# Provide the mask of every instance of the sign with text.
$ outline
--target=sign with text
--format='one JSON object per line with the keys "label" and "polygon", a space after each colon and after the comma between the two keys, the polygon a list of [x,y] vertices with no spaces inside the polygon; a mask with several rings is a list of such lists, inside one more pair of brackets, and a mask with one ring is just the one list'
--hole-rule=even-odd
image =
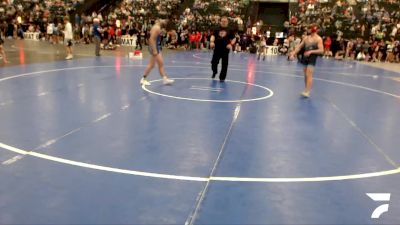
{"label": "sign with text", "polygon": [[28,40],[32,40],[39,41],[39,34],[41,33],[37,32],[26,32],[23,34],[24,38],[24,39]]}
{"label": "sign with text", "polygon": [[124,46],[131,46],[135,47],[136,45],[137,40],[137,36],[136,35],[132,36],[126,35],[121,37],[121,45]]}
{"label": "sign with text", "polygon": [[278,46],[267,46],[268,49],[267,54],[268,55],[278,55],[279,53],[279,51]]}

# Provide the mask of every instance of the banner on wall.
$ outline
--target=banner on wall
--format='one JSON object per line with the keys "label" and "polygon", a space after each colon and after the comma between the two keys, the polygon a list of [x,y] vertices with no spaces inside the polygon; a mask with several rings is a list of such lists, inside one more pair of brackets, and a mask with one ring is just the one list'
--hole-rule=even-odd
{"label": "banner on wall", "polygon": [[24,38],[24,39],[28,40],[32,40],[39,41],[39,34],[41,33],[37,32],[26,32],[23,34]]}
{"label": "banner on wall", "polygon": [[122,36],[121,39],[121,45],[124,46],[131,46],[135,47],[136,45],[137,40],[137,36],[136,35],[132,36],[126,35],[127,36]]}

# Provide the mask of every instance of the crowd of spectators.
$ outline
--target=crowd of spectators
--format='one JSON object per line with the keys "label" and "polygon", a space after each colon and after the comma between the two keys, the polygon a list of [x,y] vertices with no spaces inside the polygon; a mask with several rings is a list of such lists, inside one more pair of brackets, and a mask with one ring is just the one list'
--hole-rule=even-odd
{"label": "crowd of spectators", "polygon": [[398,54],[399,50],[400,10],[400,0],[372,0],[368,1],[364,0],[337,0],[333,1],[323,0],[318,1],[312,0],[305,1],[301,0],[297,3],[291,3],[291,15],[290,19],[289,32],[300,35],[309,24],[314,23],[318,25],[320,35],[324,37],[325,47],[325,57],[332,56],[337,59],[351,59],[371,61],[375,62],[380,61],[395,62],[399,62]]}
{"label": "crowd of spectators", "polygon": [[[319,28],[319,34],[323,37],[325,50],[324,57],[332,57],[338,59],[349,59],[373,61],[399,62],[400,0],[367,1],[363,0],[300,0],[295,3],[290,3],[290,13],[289,20],[283,24],[282,29],[284,36],[277,38],[267,25],[263,25],[266,21],[259,21],[252,23],[249,18],[245,17],[250,2],[243,0],[213,0],[209,1],[201,0],[195,0],[187,7],[182,9],[183,0],[124,0],[116,7],[107,12],[84,14],[76,14],[75,10],[83,0],[35,0],[31,1],[21,0],[0,2],[0,26],[3,36],[18,38],[23,38],[23,32],[39,32],[41,39],[48,40],[53,43],[58,43],[62,35],[63,24],[61,19],[67,15],[71,16],[74,26],[74,38],[76,42],[90,43],[92,35],[92,22],[94,18],[99,18],[103,29],[103,45],[114,44],[120,44],[121,37],[125,35],[138,37],[140,49],[142,44],[146,44],[150,29],[155,20],[159,18],[170,18],[174,25],[173,29],[162,37],[162,43],[164,47],[176,49],[209,49],[209,44],[213,29],[218,26],[219,20],[223,14],[229,18],[231,28],[235,30],[237,41],[235,52],[243,51],[256,53],[260,40],[266,40],[269,45],[279,46],[279,52],[286,55],[294,45],[299,43],[306,27],[312,23],[317,24]],[[256,26],[255,33],[251,28]]]}
{"label": "crowd of spectators", "polygon": [[40,0],[33,0],[29,1],[25,0],[12,0],[7,1],[2,1],[0,5],[0,18],[2,35],[6,37],[15,38],[23,38],[23,32],[39,32],[45,35],[48,24],[52,24],[56,35],[59,35],[58,29],[60,29],[62,25],[64,16],[71,15],[73,14],[75,10],[83,0]]}

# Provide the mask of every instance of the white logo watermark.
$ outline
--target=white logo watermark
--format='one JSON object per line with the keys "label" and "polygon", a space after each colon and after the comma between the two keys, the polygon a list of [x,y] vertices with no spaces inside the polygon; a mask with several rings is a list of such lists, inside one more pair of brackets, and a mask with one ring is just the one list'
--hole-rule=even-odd
{"label": "white logo watermark", "polygon": [[389,210],[389,204],[391,194],[389,193],[366,193],[366,195],[370,197],[373,200],[377,202],[385,202],[388,204],[383,204],[376,208],[373,212],[371,216],[372,219],[379,219],[381,215]]}

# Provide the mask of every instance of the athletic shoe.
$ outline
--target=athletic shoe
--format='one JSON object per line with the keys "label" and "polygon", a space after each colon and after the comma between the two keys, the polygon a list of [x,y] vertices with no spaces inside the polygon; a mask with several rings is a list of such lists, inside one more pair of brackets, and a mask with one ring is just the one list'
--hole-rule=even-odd
{"label": "athletic shoe", "polygon": [[170,84],[174,83],[174,80],[166,78],[163,78],[163,84],[166,85],[172,85]]}
{"label": "athletic shoe", "polygon": [[301,96],[305,98],[309,98],[310,96],[310,92],[307,92],[305,91],[301,93]]}
{"label": "athletic shoe", "polygon": [[148,81],[147,80],[147,79],[143,77],[140,82],[141,85],[146,86],[148,86],[152,84]]}

